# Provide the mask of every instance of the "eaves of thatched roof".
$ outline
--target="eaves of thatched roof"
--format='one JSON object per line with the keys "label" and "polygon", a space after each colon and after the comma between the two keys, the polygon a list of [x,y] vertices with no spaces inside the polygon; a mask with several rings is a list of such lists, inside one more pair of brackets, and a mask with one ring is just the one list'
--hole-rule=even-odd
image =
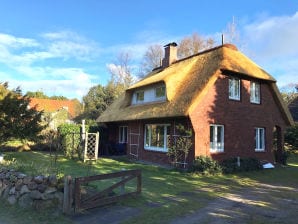
{"label": "eaves of thatched roof", "polygon": [[289,104],[288,107],[291,113],[294,120],[294,121],[298,123],[298,97],[294,98]]}
{"label": "eaves of thatched roof", "polygon": [[[179,60],[169,66],[170,67],[156,69],[146,77],[127,89],[125,93],[120,97],[111,105],[107,109],[97,120],[99,122],[108,122],[136,120],[156,118],[177,117],[188,116],[192,110],[200,101],[205,92],[213,85],[219,75],[224,71],[229,71],[249,78],[260,79],[269,83],[274,93],[282,112],[288,123],[292,122],[288,109],[284,106],[278,90],[276,86],[276,80],[269,74],[240,52],[232,45],[226,44],[197,54],[187,58]],[[138,105],[131,105],[131,100],[133,92],[137,89],[156,84],[157,83],[164,83],[166,86],[167,101],[163,102],[157,102]]]}

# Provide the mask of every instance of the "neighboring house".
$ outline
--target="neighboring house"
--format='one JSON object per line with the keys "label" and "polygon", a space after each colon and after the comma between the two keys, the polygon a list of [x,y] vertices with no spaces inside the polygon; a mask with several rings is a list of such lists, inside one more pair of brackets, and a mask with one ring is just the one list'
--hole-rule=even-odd
{"label": "neighboring house", "polygon": [[31,108],[36,107],[37,111],[44,111],[44,119],[48,121],[49,123],[50,128],[55,129],[57,129],[58,126],[63,123],[71,123],[73,118],[77,115],[76,113],[75,106],[75,102],[71,100],[60,100],[46,99],[34,98],[30,98],[29,108],[30,107]]}
{"label": "neighboring house", "polygon": [[132,86],[99,117],[97,121],[105,124],[109,132],[109,141],[119,143],[126,143],[128,155],[136,159],[160,163],[170,163],[167,153],[172,137],[178,135],[177,124],[182,124],[193,132],[193,145],[188,157],[188,162],[192,162],[197,155],[210,156],[214,159],[221,160],[233,157],[252,157],[271,162],[275,161],[273,150],[276,150],[279,159],[283,150],[283,135],[285,128],[293,122],[288,110],[284,105],[274,78],[244,55],[233,45],[227,44],[207,50],[177,61],[176,51],[177,43],[172,43],[165,46],[165,57],[160,68],[155,69],[143,79]]}
{"label": "neighboring house", "polygon": [[296,122],[298,122],[298,97],[297,97],[293,100],[292,100],[288,106],[289,109],[291,114],[292,114],[293,120]]}

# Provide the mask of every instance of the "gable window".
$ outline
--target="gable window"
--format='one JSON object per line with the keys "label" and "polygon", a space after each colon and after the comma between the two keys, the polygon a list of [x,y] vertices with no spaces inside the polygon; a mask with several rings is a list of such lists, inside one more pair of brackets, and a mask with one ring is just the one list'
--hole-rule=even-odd
{"label": "gable window", "polygon": [[224,150],[224,126],[222,125],[217,125],[214,124],[210,125],[210,152],[223,152]]}
{"label": "gable window", "polygon": [[160,99],[164,99],[165,97],[165,89],[166,91],[165,86],[158,86],[160,87],[156,87],[155,90],[155,98]]}
{"label": "gable window", "polygon": [[255,128],[255,151],[264,151],[265,149],[265,129],[263,128]]}
{"label": "gable window", "polygon": [[250,82],[250,102],[253,103],[260,104],[260,84],[257,82]]}
{"label": "gable window", "polygon": [[229,99],[238,100],[240,100],[240,79],[234,78],[229,78]]}
{"label": "gable window", "polygon": [[128,135],[127,128],[128,130],[127,126],[120,126],[119,129],[119,143],[127,143]]}
{"label": "gable window", "polygon": [[136,102],[139,103],[144,101],[144,91],[140,91],[136,92]]}
{"label": "gable window", "polygon": [[168,124],[148,124],[146,125],[145,126],[145,131],[144,148],[148,150],[159,151],[163,152],[167,152],[168,150],[168,137],[170,133],[170,125]]}

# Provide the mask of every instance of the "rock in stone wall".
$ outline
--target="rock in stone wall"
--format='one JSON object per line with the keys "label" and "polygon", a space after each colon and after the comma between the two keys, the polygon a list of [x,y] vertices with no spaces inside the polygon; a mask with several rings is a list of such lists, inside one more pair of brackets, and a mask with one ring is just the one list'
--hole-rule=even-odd
{"label": "rock in stone wall", "polygon": [[0,197],[6,200],[11,204],[17,204],[22,207],[27,208],[31,207],[37,210],[54,209],[62,210],[63,200],[63,184],[60,183],[55,175],[49,176],[28,176],[20,172],[5,168],[0,168]]}

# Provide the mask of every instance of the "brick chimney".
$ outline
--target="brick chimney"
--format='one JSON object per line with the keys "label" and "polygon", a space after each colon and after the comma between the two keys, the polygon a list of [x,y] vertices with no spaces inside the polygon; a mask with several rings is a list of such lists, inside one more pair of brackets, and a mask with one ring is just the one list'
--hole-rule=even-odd
{"label": "brick chimney", "polygon": [[162,61],[162,67],[164,68],[169,66],[174,62],[177,60],[177,43],[173,42],[171,43],[170,43],[164,46],[165,50],[165,55]]}

